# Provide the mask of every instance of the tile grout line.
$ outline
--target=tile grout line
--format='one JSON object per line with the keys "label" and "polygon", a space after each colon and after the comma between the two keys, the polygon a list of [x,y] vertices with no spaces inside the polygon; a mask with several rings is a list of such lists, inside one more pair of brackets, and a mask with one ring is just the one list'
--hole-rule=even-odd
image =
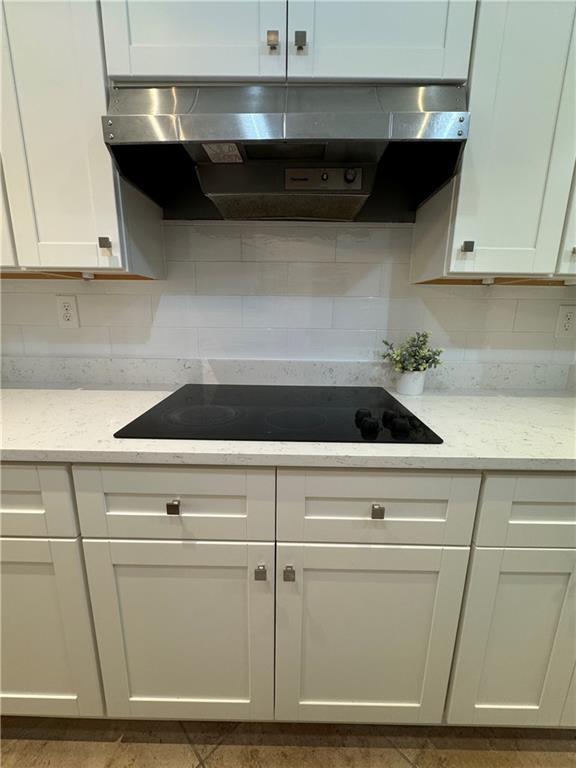
{"label": "tile grout line", "polygon": [[183,732],[188,743],[197,761],[194,768],[206,768],[204,760],[197,749],[195,745],[192,741],[182,721],[178,721],[180,727]]}
{"label": "tile grout line", "polygon": [[397,747],[394,743],[389,737],[385,737],[388,742],[393,749],[413,768],[418,768],[418,765],[405,755],[401,749]]}

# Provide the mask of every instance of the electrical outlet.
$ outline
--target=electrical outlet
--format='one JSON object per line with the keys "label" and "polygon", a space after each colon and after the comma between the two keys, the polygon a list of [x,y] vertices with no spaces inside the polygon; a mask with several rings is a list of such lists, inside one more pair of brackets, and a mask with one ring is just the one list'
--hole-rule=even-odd
{"label": "electrical outlet", "polygon": [[58,321],[58,326],[66,328],[78,328],[80,324],[78,314],[76,298],[75,296],[57,296],[56,299],[57,303]]}
{"label": "electrical outlet", "polygon": [[555,334],[556,337],[576,337],[576,305],[561,305],[559,309]]}

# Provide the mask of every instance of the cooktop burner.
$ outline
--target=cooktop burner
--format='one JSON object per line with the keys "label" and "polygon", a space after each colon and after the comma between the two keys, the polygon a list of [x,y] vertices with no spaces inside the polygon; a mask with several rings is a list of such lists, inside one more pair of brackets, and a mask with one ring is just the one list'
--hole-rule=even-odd
{"label": "cooktop burner", "polygon": [[275,441],[375,443],[443,443],[442,439],[431,430],[384,389],[375,387],[328,387],[209,385],[185,385],[145,413],[114,434],[116,438]]}

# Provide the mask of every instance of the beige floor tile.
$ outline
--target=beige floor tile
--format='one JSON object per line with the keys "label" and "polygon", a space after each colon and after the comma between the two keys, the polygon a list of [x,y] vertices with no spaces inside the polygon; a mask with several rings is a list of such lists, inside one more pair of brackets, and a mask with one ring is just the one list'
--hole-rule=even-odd
{"label": "beige floor tile", "polygon": [[199,759],[189,744],[153,743],[121,743],[110,761],[106,764],[106,768],[196,768],[199,764]]}
{"label": "beige floor tile", "polygon": [[37,739],[8,740],[8,748],[6,752],[2,751],[2,768],[107,768],[119,745],[115,742],[66,741],[68,740],[48,741]]}
{"label": "beige floor tile", "polygon": [[222,744],[205,761],[206,768],[410,768],[410,764],[395,750],[390,748],[329,747],[295,746],[245,745]]}

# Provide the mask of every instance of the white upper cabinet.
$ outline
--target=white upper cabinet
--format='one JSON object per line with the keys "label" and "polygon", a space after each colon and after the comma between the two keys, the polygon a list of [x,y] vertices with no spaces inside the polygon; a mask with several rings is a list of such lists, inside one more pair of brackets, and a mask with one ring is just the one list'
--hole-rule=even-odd
{"label": "white upper cabinet", "polygon": [[344,80],[348,79],[423,80],[449,80],[462,81],[467,79],[476,0],[361,0],[344,2],[340,0],[288,0],[288,78],[297,79]]}
{"label": "white upper cabinet", "polygon": [[[106,111],[105,76],[101,51],[98,6],[95,0],[42,2],[5,0],[6,31],[3,42],[3,96],[5,103],[2,137],[2,157],[19,267],[43,269],[116,270],[136,267],[135,271],[152,275],[154,258],[135,252],[135,239],[130,235],[133,222],[147,221],[147,238],[139,238],[147,247],[160,246],[160,210],[132,188],[117,186],[112,163],[102,138],[101,117]],[[117,214],[116,193],[126,198],[121,226]],[[159,222],[157,235],[150,230],[153,220]]]}
{"label": "white upper cabinet", "polygon": [[8,266],[11,267],[16,265],[16,253],[14,243],[10,214],[6,192],[3,168],[0,157],[0,195],[1,199],[0,216],[0,267]]}
{"label": "white upper cabinet", "polygon": [[576,96],[573,29],[576,6],[574,1],[553,1],[510,0],[482,3],[479,10],[471,72],[470,110],[471,114],[470,133],[465,148],[460,176],[419,208],[414,236],[412,280],[418,281],[440,277],[446,274],[551,274],[555,272],[568,202],[576,152],[575,100]]}
{"label": "white upper cabinet", "polygon": [[225,0],[195,1],[101,0],[108,74],[113,77],[216,79],[309,79],[332,80],[360,79],[395,80],[466,80],[474,20],[475,0],[425,0],[421,1],[389,0],[349,1],[335,0]]}
{"label": "white upper cabinet", "polygon": [[181,77],[196,79],[246,79],[257,78],[276,79],[285,77],[286,33],[286,3],[279,0],[184,0],[151,1],[147,0],[101,0],[108,74],[118,78],[134,76],[166,78]]}

